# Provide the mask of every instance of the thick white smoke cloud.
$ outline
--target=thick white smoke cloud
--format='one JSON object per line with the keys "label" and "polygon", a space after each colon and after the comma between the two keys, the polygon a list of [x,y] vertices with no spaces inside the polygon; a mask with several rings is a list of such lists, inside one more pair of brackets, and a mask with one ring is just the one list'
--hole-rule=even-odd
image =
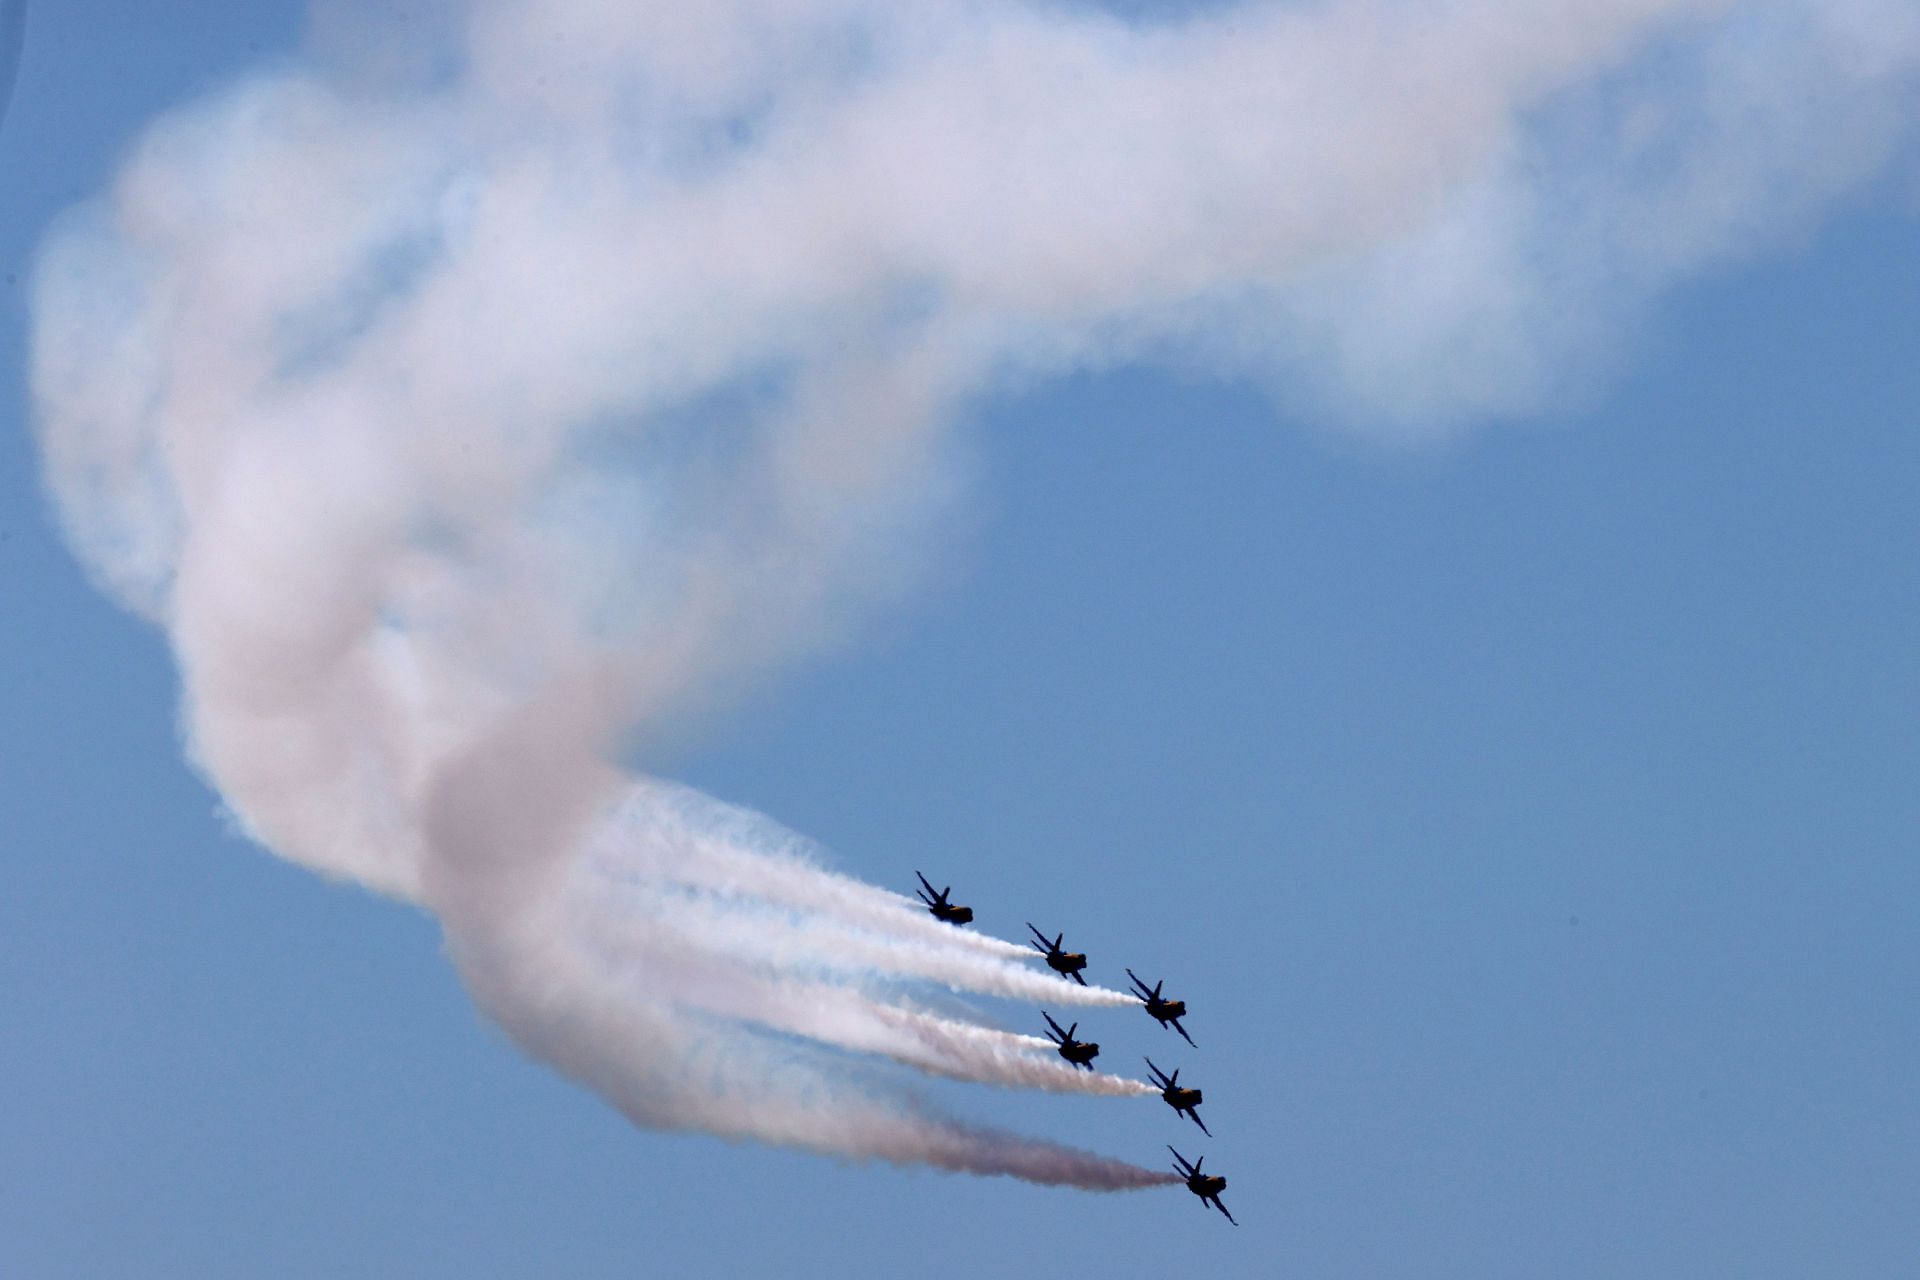
{"label": "thick white smoke cloud", "polygon": [[525,1047],[599,1090],[639,1122],[1089,1186],[1140,1185],[1158,1174],[934,1117],[872,1061],[1002,1085],[1137,1093],[1133,1084],[1068,1072],[1026,1040],[922,1008],[915,985],[1048,1000],[1122,1001],[1021,966],[1018,947],[935,925],[902,900],[827,872],[755,819],[622,772],[621,751],[837,634],[912,581],[916,547],[954,494],[944,439],[974,399],[1017,379],[1156,358],[1250,373],[1370,429],[1413,436],[1540,407],[1603,367],[1636,309],[1677,278],[1801,229],[1911,154],[1920,18],[1903,0],[1368,0],[1215,6],[1196,18],[1134,25],[1089,6],[1009,0],[727,0],[693,7],[590,0],[469,0],[402,34],[341,3],[319,8],[312,55],[157,121],[104,197],[74,212],[48,240],[35,297],[34,389],[49,478],[75,547],[106,589],[166,630],[182,671],[188,749],[250,833],[286,857],[434,909],[476,996]]}

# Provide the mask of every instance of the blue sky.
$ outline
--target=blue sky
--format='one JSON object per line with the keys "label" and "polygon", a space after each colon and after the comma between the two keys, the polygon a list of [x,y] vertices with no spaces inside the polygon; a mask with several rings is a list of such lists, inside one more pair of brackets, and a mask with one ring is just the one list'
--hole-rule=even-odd
{"label": "blue sky", "polygon": [[[1917,1245],[1903,1194],[1920,1172],[1915,936],[1916,593],[1920,270],[1910,185],[1877,187],[1772,254],[1688,280],[1633,330],[1621,374],[1585,402],[1409,451],[1358,441],[1244,383],[1133,368],[1052,378],[970,409],[962,509],[909,601],[665,747],[646,763],[824,841],[847,871],[901,889],[919,864],[1009,937],[1027,919],[1068,930],[1100,978],[1164,973],[1192,1005],[1193,1052],[1127,1010],[1083,1019],[1118,1065],[1150,1052],[1206,1088],[1211,1143],[1153,1103],[940,1089],[964,1113],[1151,1163],[1168,1140],[1230,1175],[1235,1232],[1172,1189],[1100,1197],[634,1130],[594,1097],[525,1059],[468,1002],[427,913],[319,879],[235,837],[179,749],[177,676],[161,638],[95,593],[53,527],[26,414],[24,297],[10,284],[0,336],[0,815],[9,872],[0,930],[0,1274],[27,1276],[610,1276],[707,1268],[756,1274],[995,1274],[1070,1260],[1094,1274],[1521,1276],[1896,1275]],[[0,258],[22,273],[52,216],[101,185],[143,121],[298,38],[297,7],[200,5],[175,22],[99,3],[38,7],[0,150]]]}

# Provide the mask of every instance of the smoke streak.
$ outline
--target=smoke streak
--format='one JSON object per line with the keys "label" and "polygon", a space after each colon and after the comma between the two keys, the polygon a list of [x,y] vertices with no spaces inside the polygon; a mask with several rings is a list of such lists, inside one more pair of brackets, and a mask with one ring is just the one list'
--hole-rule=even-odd
{"label": "smoke streak", "polygon": [[4,125],[13,92],[25,41],[27,9],[27,0],[0,0],[0,125]]}
{"label": "smoke streak", "polygon": [[754,813],[718,803],[695,791],[654,778],[632,784],[607,832],[623,836],[600,852],[610,875],[636,874],[731,899],[747,898],[817,912],[852,926],[1003,959],[1031,960],[1030,948],[983,933],[960,931],[932,919],[917,901],[829,871],[819,865],[823,854],[814,844]]}
{"label": "smoke streak", "polygon": [[803,862],[806,845],[760,816],[729,808],[684,787],[649,780],[631,789],[585,854],[610,891],[616,886],[639,885],[649,905],[629,901],[623,915],[696,922],[699,932],[725,949],[789,971],[841,972],[871,970],[941,983],[956,990],[1072,1006],[1116,1007],[1140,1004],[1136,996],[1090,984],[1082,986],[1031,966],[1035,951],[933,920],[922,907]]}
{"label": "smoke streak", "polygon": [[634,997],[604,968],[568,945],[529,914],[511,929],[482,936],[452,935],[456,959],[473,992],[526,1050],[606,1097],[638,1124],[776,1142],[826,1153],[931,1165],[960,1172],[1009,1175],[1040,1183],[1115,1190],[1161,1185],[1171,1180],[1166,1174],[1051,1143],[956,1123],[928,1112],[908,1095],[888,1096],[881,1081],[860,1078],[841,1061],[807,1046],[781,1043],[681,1013],[664,1004]]}
{"label": "smoke streak", "polygon": [[[936,1075],[997,1085],[1119,1096],[1153,1096],[1157,1091],[1140,1082],[1075,1070],[1054,1056],[1052,1042],[928,1013],[892,990],[901,980],[932,979],[952,988],[1059,1003],[1140,1004],[1137,999],[981,956],[966,945],[975,936],[938,923],[933,937],[919,937],[928,917],[903,911],[851,920],[833,914],[844,898],[843,878],[762,849],[795,849],[797,840],[756,815],[735,812],[689,790],[651,781],[637,786],[604,822],[564,895],[566,920],[552,932],[555,940],[592,949],[594,970],[626,981],[635,992],[691,1009],[852,1050],[884,1056]],[[724,899],[688,896],[685,884],[714,882],[698,871],[717,852],[729,866],[744,868],[762,857],[778,892],[758,895],[750,876],[731,883]],[[809,870],[821,882],[819,894],[804,888]]]}
{"label": "smoke streak", "polygon": [[1145,1086],[1065,1070],[1026,1039],[920,1010],[915,983],[1067,1005],[1132,1002],[1037,970],[1020,946],[931,922],[907,900],[821,869],[804,844],[744,814],[626,774],[617,761],[776,667],[826,646],[913,581],[917,547],[954,496],[946,433],[980,397],[1024,379],[1148,358],[1254,374],[1377,433],[1419,437],[1552,404],[1604,368],[1637,310],[1677,278],[1789,235],[1911,155],[1920,18],[1900,0],[1464,0],[1238,5],[1179,22],[1134,25],[1091,8],[1001,0],[725,0],[695,7],[580,0],[465,0],[438,25],[369,32],[325,3],[307,59],[158,120],[105,196],[73,212],[48,240],[36,282],[33,387],[48,476],[73,545],[105,589],[165,630],[182,671],[187,748],[250,834],[291,860],[432,908],[474,996],[522,1046],[603,1094],[638,1123],[1097,1188],[1151,1185],[1163,1174],[934,1116],[899,1078],[899,1068],[996,1084],[1138,1094]]}

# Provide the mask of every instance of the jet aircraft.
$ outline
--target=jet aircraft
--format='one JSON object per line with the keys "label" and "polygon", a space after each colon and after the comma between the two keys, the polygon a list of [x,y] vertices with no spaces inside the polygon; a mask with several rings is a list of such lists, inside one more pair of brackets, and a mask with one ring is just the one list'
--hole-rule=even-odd
{"label": "jet aircraft", "polygon": [[1164,980],[1158,982],[1150,989],[1130,969],[1126,971],[1144,1004],[1147,1012],[1164,1027],[1170,1024],[1192,1047],[1197,1047],[1179,1023],[1179,1019],[1187,1014],[1187,1008],[1184,1001],[1164,999],[1161,994]]}
{"label": "jet aircraft", "polygon": [[1057,935],[1051,941],[1029,922],[1029,928],[1037,941],[1032,941],[1028,944],[1042,954],[1048,966],[1063,976],[1071,978],[1083,986],[1087,985],[1080,972],[1086,966],[1087,958],[1084,954],[1064,952],[1061,948],[1064,932]]}
{"label": "jet aircraft", "polygon": [[958,926],[970,923],[975,916],[970,907],[950,903],[947,898],[951,891],[951,886],[936,892],[924,875],[915,871],[924,889],[916,890],[916,894],[936,919]]}
{"label": "jet aircraft", "polygon": [[1209,1138],[1211,1133],[1197,1114],[1197,1108],[1203,1101],[1203,1092],[1196,1088],[1180,1088],[1177,1083],[1179,1074],[1178,1068],[1169,1076],[1163,1072],[1149,1059],[1145,1059],[1155,1082],[1162,1089],[1161,1096],[1178,1114],[1183,1114],[1193,1120]]}
{"label": "jet aircraft", "polygon": [[1097,1043],[1083,1042],[1073,1038],[1077,1028],[1077,1021],[1063,1031],[1050,1015],[1043,1011],[1043,1015],[1050,1029],[1050,1035],[1060,1056],[1072,1065],[1093,1072],[1092,1059],[1098,1056],[1100,1047]]}
{"label": "jet aircraft", "polygon": [[1228,1180],[1223,1176],[1209,1176],[1202,1173],[1204,1157],[1190,1164],[1174,1149],[1169,1146],[1176,1162],[1177,1170],[1184,1178],[1187,1189],[1201,1199],[1203,1203],[1218,1209],[1236,1227],[1237,1223],[1219,1198],[1219,1193],[1225,1189]]}

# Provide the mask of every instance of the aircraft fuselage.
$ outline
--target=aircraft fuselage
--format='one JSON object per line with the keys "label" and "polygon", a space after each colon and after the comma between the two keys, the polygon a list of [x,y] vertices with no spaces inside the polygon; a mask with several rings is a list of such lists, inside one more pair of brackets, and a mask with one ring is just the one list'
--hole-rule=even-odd
{"label": "aircraft fuselage", "polygon": [[1227,1180],[1224,1176],[1212,1176],[1194,1175],[1187,1178],[1187,1187],[1194,1194],[1205,1200],[1213,1200],[1226,1188]]}
{"label": "aircraft fuselage", "polygon": [[1100,1054],[1100,1046],[1096,1043],[1074,1041],[1057,1047],[1059,1054],[1072,1065],[1092,1070],[1091,1061]]}

